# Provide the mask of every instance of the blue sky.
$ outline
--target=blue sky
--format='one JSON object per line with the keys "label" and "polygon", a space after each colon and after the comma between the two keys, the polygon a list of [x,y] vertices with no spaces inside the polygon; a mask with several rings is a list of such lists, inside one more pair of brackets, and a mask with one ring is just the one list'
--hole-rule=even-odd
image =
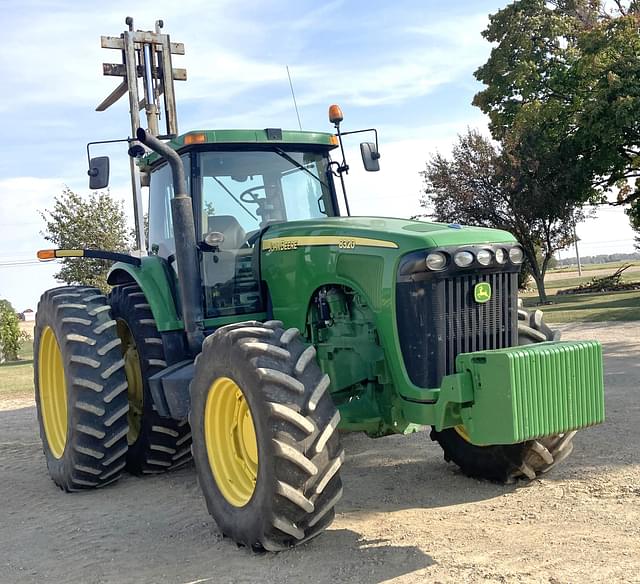
{"label": "blue sky", "polygon": [[[471,74],[487,59],[491,47],[480,35],[489,15],[507,2],[470,0],[447,3],[434,0],[382,2],[342,1],[319,2],[285,0],[272,2],[215,0],[154,1],[148,9],[131,10],[131,2],[0,0],[4,46],[0,52],[0,124],[3,139],[0,160],[0,297],[9,299],[17,310],[35,307],[41,292],[54,285],[55,265],[30,263],[37,249],[48,246],[39,233],[44,226],[37,211],[47,209],[66,184],[78,193],[87,193],[85,144],[89,141],[127,137],[130,128],[126,98],[106,112],[95,112],[95,106],[118,84],[115,78],[103,78],[101,62],[119,62],[119,53],[100,48],[100,34],[117,36],[125,29],[124,16],[133,16],[136,28],[149,30],[160,17],[172,39],[186,44],[186,56],[174,58],[174,66],[187,68],[189,81],[176,83],[180,131],[202,128],[297,127],[285,67],[290,67],[304,129],[328,130],[327,105],[339,102],[345,114],[344,130],[375,126],[379,129],[382,171],[365,174],[360,168],[356,138],[348,149],[352,169],[347,182],[353,214],[408,216],[420,211],[421,172],[428,157],[437,150],[447,154],[456,137],[469,126],[486,131],[486,119],[470,102],[480,87]],[[605,211],[596,222],[579,226],[583,254],[632,251],[632,233],[620,211]],[[111,194],[130,205],[126,147],[116,146],[94,151],[112,156]]]}

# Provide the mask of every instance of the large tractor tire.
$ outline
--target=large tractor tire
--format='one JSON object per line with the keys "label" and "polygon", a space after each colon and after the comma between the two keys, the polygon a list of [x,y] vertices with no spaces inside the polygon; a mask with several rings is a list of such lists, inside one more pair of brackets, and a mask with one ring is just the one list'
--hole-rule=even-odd
{"label": "large tractor tire", "polygon": [[339,415],[328,391],[329,377],[322,373],[315,358],[315,348],[304,345],[296,329],[283,330],[281,321],[264,322],[247,322],[223,327],[205,340],[202,352],[196,360],[196,371],[191,386],[191,406],[190,422],[193,434],[193,452],[198,478],[209,511],[224,535],[255,550],[279,551],[298,545],[316,536],[333,521],[335,505],[343,493],[339,473],[344,457],[337,430]]}
{"label": "large tractor tire", "polygon": [[135,283],[114,287],[109,296],[112,314],[117,324],[117,333],[122,342],[121,352],[124,359],[129,401],[127,470],[134,474],[152,474],[174,469],[191,460],[191,433],[188,423],[161,417],[156,411],[149,385],[149,378],[166,367],[163,343],[145,295]]}
{"label": "large tractor tire", "polygon": [[[570,454],[573,448],[572,441],[576,431],[510,445],[477,446],[471,443],[463,427],[459,426],[441,431],[431,430],[431,439],[438,442],[443,449],[445,461],[457,464],[464,473],[471,477],[486,479],[498,482],[511,482],[520,478],[532,480],[541,474],[547,472]],[[544,321],[543,314],[540,310],[529,312],[521,308],[518,311],[518,331],[519,345],[523,345],[559,339],[559,332],[549,328]]]}
{"label": "large tractor tire", "polygon": [[127,450],[127,386],[115,321],[111,317],[106,298],[97,288],[69,286],[48,290],[42,296],[38,305],[34,335],[34,377],[37,414],[46,462],[51,478],[63,490],[70,491],[103,486],[118,479],[124,467]]}

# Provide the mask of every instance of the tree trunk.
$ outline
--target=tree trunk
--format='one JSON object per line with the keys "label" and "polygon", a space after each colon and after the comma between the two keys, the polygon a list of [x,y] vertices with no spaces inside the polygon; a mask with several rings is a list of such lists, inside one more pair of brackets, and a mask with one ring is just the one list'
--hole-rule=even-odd
{"label": "tree trunk", "polygon": [[540,271],[534,268],[532,275],[536,283],[537,291],[538,289],[539,303],[543,304],[547,303],[547,297],[545,287],[544,279],[544,275],[540,273]]}
{"label": "tree trunk", "polygon": [[526,257],[529,262],[531,269],[531,274],[536,284],[540,304],[546,303],[547,299],[544,280],[548,260],[544,260],[542,268],[539,264],[538,258],[535,252],[535,247],[533,250],[523,247]]}

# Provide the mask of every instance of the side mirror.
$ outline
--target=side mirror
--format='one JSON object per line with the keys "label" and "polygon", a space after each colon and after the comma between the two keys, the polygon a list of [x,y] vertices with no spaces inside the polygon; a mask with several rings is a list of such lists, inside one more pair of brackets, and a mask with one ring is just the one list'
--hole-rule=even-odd
{"label": "side mirror", "polygon": [[360,144],[361,154],[365,170],[368,171],[380,171],[379,161],[380,155],[375,144],[371,142],[364,142]]}
{"label": "side mirror", "polygon": [[109,157],[105,156],[101,156],[90,159],[90,168],[87,173],[90,177],[89,186],[91,190],[99,189],[103,189],[107,187],[109,183]]}

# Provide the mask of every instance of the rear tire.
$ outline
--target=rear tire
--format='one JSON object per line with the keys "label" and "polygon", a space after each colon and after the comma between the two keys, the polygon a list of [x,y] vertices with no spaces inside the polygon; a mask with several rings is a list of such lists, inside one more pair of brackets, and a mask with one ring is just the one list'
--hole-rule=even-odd
{"label": "rear tire", "polygon": [[[222,327],[204,341],[202,353],[197,357],[195,375],[191,385],[192,405],[190,419],[193,435],[193,452],[198,478],[209,511],[224,535],[245,546],[272,551],[284,550],[313,538],[326,528],[334,518],[334,507],[343,493],[339,471],[344,455],[336,428],[340,418],[328,390],[329,378],[321,372],[315,358],[315,348],[304,345],[296,329],[283,330],[279,320],[265,323],[249,322]],[[253,421],[251,432],[227,422],[221,413],[234,410],[222,407],[226,390],[230,382],[242,412]],[[223,433],[216,442],[212,437],[217,427],[228,423],[234,435],[230,443]],[[224,448],[225,443],[231,446],[232,456]]]}
{"label": "rear tire", "polygon": [[[430,438],[438,442],[443,449],[445,461],[457,464],[465,475],[472,477],[486,479],[498,482],[510,482],[516,479],[522,478],[531,480],[548,471],[570,454],[573,448],[572,440],[576,431],[515,444],[503,445],[476,446],[469,441],[462,428],[450,428],[441,431],[431,430]],[[523,345],[560,339],[559,331],[553,331],[544,321],[541,310],[530,312],[520,308],[518,312],[518,333],[519,345]]]}
{"label": "rear tire", "polygon": [[161,336],[157,329],[151,310],[144,294],[136,283],[114,287],[108,298],[117,325],[116,329],[122,342],[121,349],[125,364],[130,409],[128,443],[127,470],[136,475],[158,473],[176,468],[191,460],[191,434],[188,423],[162,417],[156,411],[149,385],[149,378],[166,367],[165,355]]}
{"label": "rear tire", "polygon": [[62,490],[71,491],[103,486],[118,479],[124,467],[127,450],[127,387],[119,340],[115,331],[116,323],[111,317],[105,296],[96,288],[69,286],[48,290],[42,296],[38,305],[34,335],[34,375],[37,415],[46,462],[51,478]]}

